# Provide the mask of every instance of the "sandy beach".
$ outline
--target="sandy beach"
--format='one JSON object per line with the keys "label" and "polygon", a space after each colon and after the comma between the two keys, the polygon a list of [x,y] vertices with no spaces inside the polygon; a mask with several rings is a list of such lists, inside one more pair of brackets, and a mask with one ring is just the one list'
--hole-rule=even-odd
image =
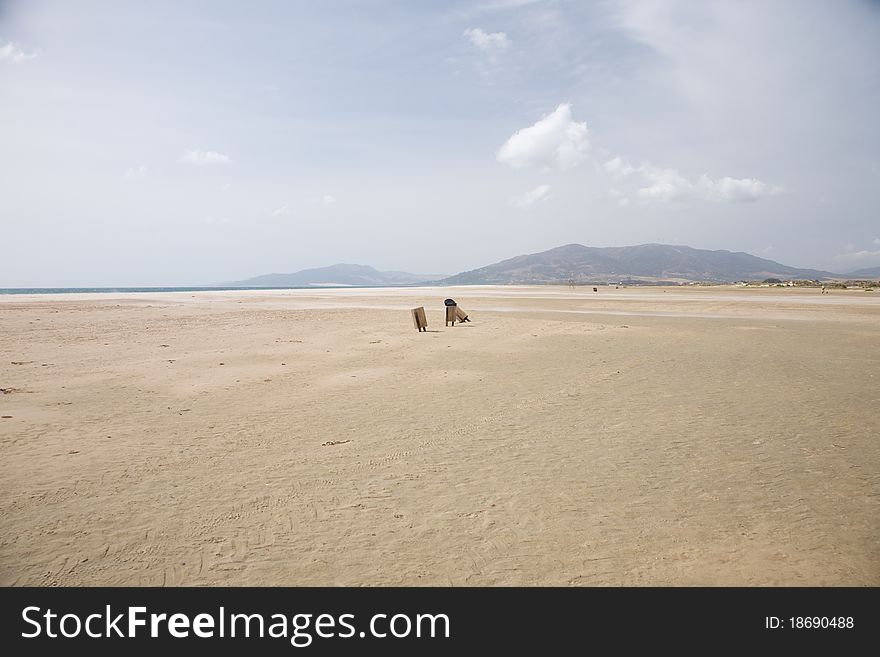
{"label": "sandy beach", "polygon": [[[592,289],[545,286],[0,296],[1,585],[880,585],[880,291],[703,287]],[[474,321],[445,327],[443,298],[455,298]],[[429,332],[416,332],[408,309],[425,305]]]}

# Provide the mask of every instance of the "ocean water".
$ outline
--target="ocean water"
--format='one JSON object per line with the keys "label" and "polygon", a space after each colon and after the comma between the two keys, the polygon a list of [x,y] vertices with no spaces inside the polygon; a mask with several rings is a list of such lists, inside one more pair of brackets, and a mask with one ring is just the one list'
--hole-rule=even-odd
{"label": "ocean water", "polygon": [[222,291],[256,290],[312,289],[317,290],[329,287],[349,288],[354,286],[307,286],[285,287],[232,287],[213,286],[209,287],[102,287],[80,288],[0,288],[0,294],[10,295],[31,294],[56,294],[79,293],[144,293]]}

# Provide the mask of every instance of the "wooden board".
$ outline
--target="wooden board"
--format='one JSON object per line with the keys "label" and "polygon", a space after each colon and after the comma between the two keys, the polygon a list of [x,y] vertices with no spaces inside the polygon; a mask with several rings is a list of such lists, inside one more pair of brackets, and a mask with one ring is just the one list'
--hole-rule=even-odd
{"label": "wooden board", "polygon": [[419,307],[411,310],[415,328],[420,331],[427,328],[427,321],[425,312],[424,307]]}

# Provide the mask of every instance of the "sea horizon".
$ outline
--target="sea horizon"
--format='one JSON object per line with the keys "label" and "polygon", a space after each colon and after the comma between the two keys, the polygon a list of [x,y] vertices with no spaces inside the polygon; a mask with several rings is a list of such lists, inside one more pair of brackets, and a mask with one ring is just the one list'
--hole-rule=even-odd
{"label": "sea horizon", "polygon": [[412,287],[405,285],[367,285],[363,286],[339,284],[335,285],[277,286],[138,286],[76,287],[40,287],[28,288],[22,287],[0,288],[0,295],[54,294],[95,293],[138,293],[181,292],[226,291],[251,290],[288,290],[311,289],[362,289],[392,287]]}

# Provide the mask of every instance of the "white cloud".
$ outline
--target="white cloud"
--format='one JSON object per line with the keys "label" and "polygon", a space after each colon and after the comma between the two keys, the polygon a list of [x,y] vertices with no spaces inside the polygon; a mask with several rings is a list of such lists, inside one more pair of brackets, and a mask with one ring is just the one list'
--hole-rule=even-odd
{"label": "white cloud", "polygon": [[200,166],[207,165],[228,164],[232,161],[230,157],[224,154],[213,151],[187,150],[179,161],[189,164]]}
{"label": "white cloud", "polygon": [[767,196],[774,195],[782,191],[779,187],[769,185],[754,178],[746,178],[738,179],[726,177],[716,180],[711,179],[707,174],[702,174],[697,183],[698,188],[704,199],[726,202],[731,201],[754,201]]}
{"label": "white cloud", "polygon": [[640,170],[649,185],[638,189],[637,194],[642,199],[665,202],[675,200],[692,195],[695,189],[695,185],[673,169],[667,169],[650,167]]}
{"label": "white cloud", "polygon": [[876,238],[871,242],[876,245],[880,245],[880,238]]}
{"label": "white cloud", "polygon": [[588,131],[585,123],[579,123],[572,120],[571,105],[566,103],[560,105],[551,113],[542,118],[531,126],[519,130],[504,143],[497,153],[497,160],[514,168],[521,168],[529,166],[539,166],[546,168],[568,169],[575,166],[583,160],[589,144],[587,139]]}
{"label": "white cloud", "polygon": [[690,198],[716,202],[754,201],[764,197],[780,193],[783,188],[770,185],[754,178],[745,178],[739,179],[728,177],[714,179],[704,173],[695,179],[689,178],[672,168],[664,168],[645,163],[635,167],[618,156],[605,162],[603,167],[615,180],[638,173],[646,184],[635,192],[642,200],[665,202],[681,200]]}
{"label": "white cloud", "polygon": [[315,196],[309,197],[305,199],[308,203],[312,203],[327,206],[337,203],[337,199],[334,195],[326,194],[321,196]]}
{"label": "white cloud", "polygon": [[0,47],[0,61],[10,61],[15,64],[18,64],[24,61],[38,57],[38,52],[26,53],[12,42],[9,42]]}
{"label": "white cloud", "polygon": [[145,177],[147,169],[143,164],[138,166],[129,168],[125,171],[124,176],[125,179],[130,180]]}
{"label": "white cloud", "polygon": [[714,179],[703,173],[695,182],[680,174],[677,170],[649,167],[643,171],[643,175],[650,184],[637,191],[638,196],[645,199],[664,201],[670,201],[689,197],[718,202],[753,201],[763,197],[778,193],[781,189],[752,178],[737,179],[729,177]]}
{"label": "white cloud", "polygon": [[603,165],[604,169],[615,178],[624,177],[638,171],[640,169],[633,166],[618,156],[610,160],[606,161]]}
{"label": "white cloud", "polygon": [[464,31],[463,36],[467,39],[477,48],[485,53],[492,55],[508,48],[511,42],[506,33],[500,32],[488,33],[479,28],[469,28]]}
{"label": "white cloud", "polygon": [[286,205],[284,205],[272,211],[271,216],[276,217],[287,216],[291,214],[290,208]]}
{"label": "white cloud", "polygon": [[512,200],[512,204],[523,209],[527,209],[538,202],[547,200],[549,197],[550,186],[546,184],[542,184],[531,190],[519,197]]}

